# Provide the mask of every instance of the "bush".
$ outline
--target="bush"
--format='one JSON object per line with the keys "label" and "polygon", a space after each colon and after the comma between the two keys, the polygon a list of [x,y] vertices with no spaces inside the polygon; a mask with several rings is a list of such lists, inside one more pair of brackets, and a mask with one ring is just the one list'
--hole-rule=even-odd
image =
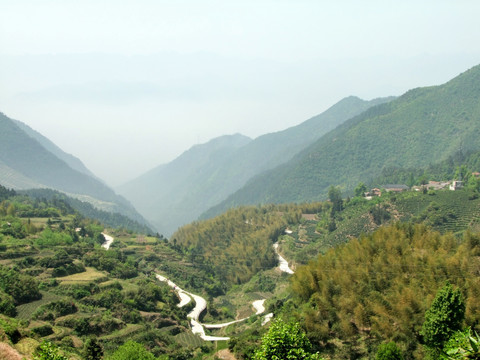
{"label": "bush", "polygon": [[146,350],[144,346],[136,342],[132,341],[128,341],[123,345],[119,347],[109,359],[110,360],[155,360],[155,356],[153,354]]}
{"label": "bush", "polygon": [[260,349],[256,351],[254,358],[256,360],[297,359],[321,359],[317,354],[311,354],[311,344],[304,331],[301,330],[299,325],[295,323],[286,323],[282,320],[278,318],[270,327],[267,333],[262,339],[262,344]]}
{"label": "bush", "polygon": [[68,358],[60,354],[59,353],[59,348],[55,345],[50,342],[44,341],[39,346],[33,355],[33,359],[36,360],[68,360]]}
{"label": "bush", "polygon": [[51,326],[47,324],[44,325],[40,326],[39,326],[32,329],[32,332],[40,336],[40,337],[44,337],[53,334],[53,330]]}
{"label": "bush", "polygon": [[63,316],[77,312],[77,308],[74,302],[67,300],[59,300],[42,306],[36,311],[34,315],[36,318],[53,320],[53,319],[58,317]]}
{"label": "bush", "polygon": [[378,360],[403,360],[402,352],[401,351],[398,347],[395,342],[388,342],[390,343],[385,343],[380,345],[377,350],[377,353],[375,359]]}

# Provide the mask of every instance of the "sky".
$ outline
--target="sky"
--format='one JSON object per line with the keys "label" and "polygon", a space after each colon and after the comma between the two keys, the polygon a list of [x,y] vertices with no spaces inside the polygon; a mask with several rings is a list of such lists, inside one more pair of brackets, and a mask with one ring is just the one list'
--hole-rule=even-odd
{"label": "sky", "polygon": [[167,163],[192,146],[226,134],[242,133],[252,138],[296,125],[322,112],[343,98],[352,95],[366,99],[401,94],[412,88],[441,84],[480,63],[480,21],[480,2],[476,0],[373,1],[243,0],[0,0],[0,111],[12,118],[20,120],[50,139],[65,151],[79,157],[89,169],[112,186],[118,186],[161,164]]}

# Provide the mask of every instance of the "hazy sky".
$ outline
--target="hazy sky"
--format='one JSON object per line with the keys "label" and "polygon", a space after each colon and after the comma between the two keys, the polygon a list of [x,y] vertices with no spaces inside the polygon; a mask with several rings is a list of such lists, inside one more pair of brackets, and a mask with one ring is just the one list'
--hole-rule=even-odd
{"label": "hazy sky", "polygon": [[23,121],[52,140],[64,150],[80,158],[92,171],[112,185],[121,184],[160,164],[168,162],[193,145],[224,134],[241,133],[253,137],[293,126],[323,111],[345,96],[355,95],[365,99],[400,94],[414,87],[441,84],[480,62],[480,21],[480,0],[352,1],[292,1],[114,0],[0,0],[0,111],[10,117]]}

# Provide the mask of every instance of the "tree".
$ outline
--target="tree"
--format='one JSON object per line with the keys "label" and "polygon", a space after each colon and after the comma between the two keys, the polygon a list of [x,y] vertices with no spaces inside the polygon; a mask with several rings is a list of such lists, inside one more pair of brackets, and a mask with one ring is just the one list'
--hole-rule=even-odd
{"label": "tree", "polygon": [[328,197],[332,204],[332,214],[334,214],[343,210],[343,203],[342,194],[339,188],[335,187],[332,184],[329,189],[328,193]]}
{"label": "tree", "polygon": [[355,196],[358,197],[363,197],[365,192],[367,192],[367,188],[365,184],[362,182],[360,182],[354,190]]}
{"label": "tree", "polygon": [[395,342],[391,342],[382,344],[378,347],[376,355],[375,360],[403,360],[403,356],[401,351],[398,347]]}
{"label": "tree", "polygon": [[86,340],[84,348],[85,348],[85,360],[98,360],[103,359],[103,349],[101,345],[99,344],[95,338],[90,338]]}
{"label": "tree", "polygon": [[454,289],[448,281],[438,292],[429,309],[427,310],[421,332],[425,345],[433,349],[442,349],[444,344],[451,336],[454,332],[461,329],[461,325],[464,319],[465,313],[465,306],[462,295],[459,289]]}
{"label": "tree", "polygon": [[256,360],[293,360],[302,359],[309,360],[320,359],[319,354],[311,354],[311,344],[303,330],[301,330],[299,324],[295,323],[285,323],[281,318],[272,323],[267,333],[263,336],[261,348],[256,351],[254,358]]}
{"label": "tree", "polygon": [[108,360],[155,360],[155,356],[153,354],[146,350],[144,346],[134,341],[128,341],[117,349],[114,353]]}

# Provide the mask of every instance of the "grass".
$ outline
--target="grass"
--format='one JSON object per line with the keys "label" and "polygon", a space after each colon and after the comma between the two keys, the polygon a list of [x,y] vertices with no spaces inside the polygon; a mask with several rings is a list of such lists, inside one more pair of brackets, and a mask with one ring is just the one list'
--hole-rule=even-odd
{"label": "grass", "polygon": [[94,281],[101,279],[107,278],[106,274],[95,269],[90,267],[86,267],[86,271],[84,272],[71,275],[63,277],[55,278],[62,283],[60,285],[67,285],[79,283],[86,283]]}
{"label": "grass", "polygon": [[100,339],[104,341],[106,340],[110,340],[122,338],[132,335],[137,332],[143,329],[143,325],[135,324],[126,324],[128,325],[124,328],[120,330],[116,331],[111,334],[104,336],[103,335]]}
{"label": "grass", "polygon": [[36,339],[30,338],[22,338],[18,343],[14,345],[16,350],[23,354],[32,354],[38,346],[40,343]]}
{"label": "grass", "polygon": [[175,341],[185,347],[198,347],[203,346],[204,342],[199,336],[195,335],[190,332],[186,332],[178,334],[174,337]]}
{"label": "grass", "polygon": [[42,299],[25,304],[17,306],[17,314],[16,318],[20,320],[29,320],[33,314],[40,306],[44,305],[61,298],[62,297],[52,293],[42,291]]}

